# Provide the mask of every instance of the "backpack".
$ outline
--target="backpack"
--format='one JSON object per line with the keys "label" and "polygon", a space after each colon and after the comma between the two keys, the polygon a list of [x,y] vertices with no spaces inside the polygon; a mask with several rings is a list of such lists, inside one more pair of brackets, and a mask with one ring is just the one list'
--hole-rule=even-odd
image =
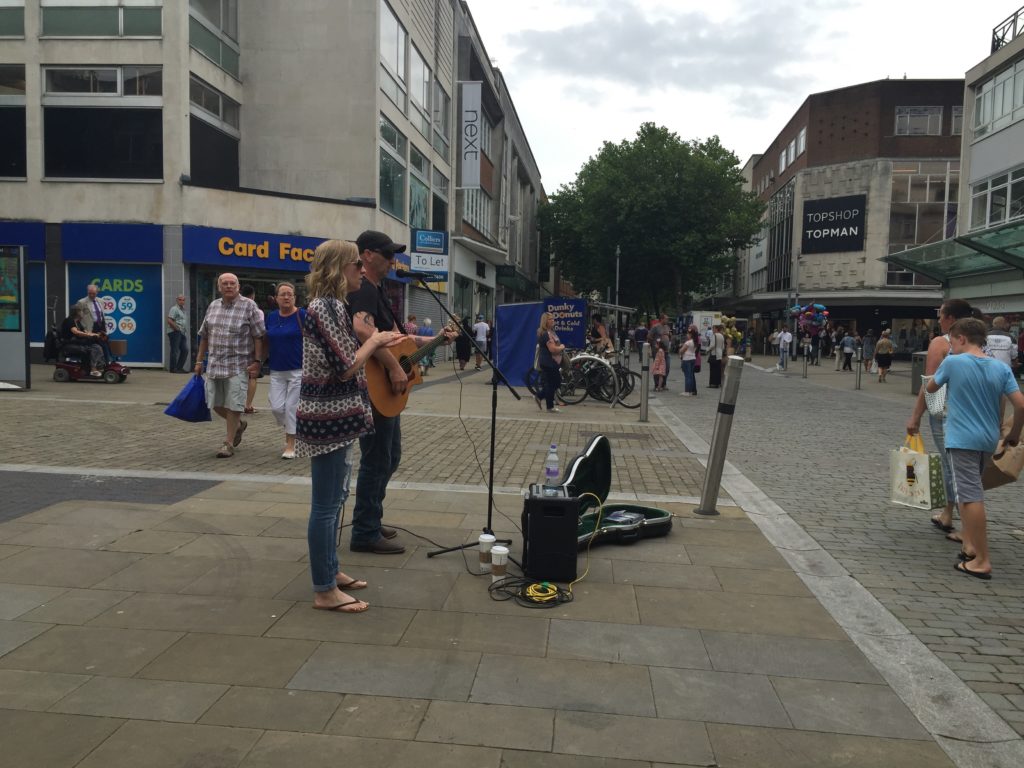
{"label": "backpack", "polygon": [[44,338],[43,355],[44,362],[55,361],[57,357],[60,342],[58,333],[56,329],[51,327],[47,332]]}

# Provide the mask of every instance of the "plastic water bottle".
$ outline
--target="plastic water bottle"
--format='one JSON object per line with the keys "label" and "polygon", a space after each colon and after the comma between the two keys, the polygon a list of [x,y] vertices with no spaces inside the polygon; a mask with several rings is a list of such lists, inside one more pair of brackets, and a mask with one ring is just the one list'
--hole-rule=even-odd
{"label": "plastic water bottle", "polygon": [[557,486],[560,478],[560,465],[556,444],[551,444],[544,465],[544,478],[543,482],[545,486]]}

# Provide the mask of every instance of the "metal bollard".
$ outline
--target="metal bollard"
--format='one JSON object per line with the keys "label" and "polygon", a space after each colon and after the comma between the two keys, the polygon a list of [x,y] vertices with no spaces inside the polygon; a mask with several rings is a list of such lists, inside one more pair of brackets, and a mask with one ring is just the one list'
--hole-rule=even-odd
{"label": "metal bollard", "polygon": [[861,381],[863,368],[862,363],[862,348],[856,348],[853,358],[853,363],[855,370],[855,390],[861,390]]}
{"label": "metal bollard", "polygon": [[808,371],[810,348],[808,345],[803,345],[803,363],[802,378],[806,379],[808,376]]}
{"label": "metal bollard", "polygon": [[700,503],[695,512],[702,515],[719,515],[716,507],[723,470],[744,361],[739,356],[730,356],[726,362],[724,383],[719,402],[708,457]]}
{"label": "metal bollard", "polygon": [[645,424],[648,420],[649,375],[651,348],[649,343],[643,342],[640,355],[641,370],[640,409],[640,414],[639,421]]}

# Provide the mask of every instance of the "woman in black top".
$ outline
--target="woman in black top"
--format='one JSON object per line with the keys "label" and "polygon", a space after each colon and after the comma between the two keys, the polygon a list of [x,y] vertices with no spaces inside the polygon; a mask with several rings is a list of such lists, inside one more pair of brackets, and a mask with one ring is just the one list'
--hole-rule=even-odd
{"label": "woman in black top", "polygon": [[61,328],[61,337],[63,341],[80,347],[90,356],[90,376],[97,378],[101,377],[104,366],[104,357],[103,350],[99,343],[100,339],[100,334],[91,330],[91,321],[87,330],[85,321],[90,317],[89,308],[76,304],[72,309],[71,313],[63,322]]}
{"label": "woman in black top", "polygon": [[455,339],[456,355],[459,362],[460,370],[464,370],[471,356],[471,348],[470,338],[472,338],[474,333],[468,317],[462,319],[462,333]]}
{"label": "woman in black top", "polygon": [[[544,379],[544,384],[542,394],[548,412],[560,412],[554,402],[555,393],[561,385],[560,366],[565,348],[554,331],[554,318],[552,314],[546,312],[542,314],[537,334],[538,356],[538,364]],[[536,405],[541,409],[541,396],[535,396]]]}

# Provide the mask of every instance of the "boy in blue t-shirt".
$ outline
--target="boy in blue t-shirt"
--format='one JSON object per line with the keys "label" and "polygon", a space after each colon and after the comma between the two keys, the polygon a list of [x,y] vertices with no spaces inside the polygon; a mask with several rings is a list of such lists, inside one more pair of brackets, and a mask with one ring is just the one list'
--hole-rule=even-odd
{"label": "boy in blue t-shirt", "polygon": [[963,524],[961,561],[955,564],[955,569],[967,575],[986,580],[991,579],[991,565],[988,551],[982,481],[982,474],[990,456],[997,448],[1001,423],[1002,397],[1007,396],[1014,408],[1014,421],[1005,441],[1006,446],[1017,446],[1024,423],[1024,399],[1011,370],[1005,363],[988,357],[983,351],[987,329],[981,320],[965,318],[954,323],[949,332],[952,354],[946,357],[927,386],[927,392],[934,393],[943,385],[948,385],[946,401],[948,413],[945,426],[945,445],[953,472],[954,487]]}

